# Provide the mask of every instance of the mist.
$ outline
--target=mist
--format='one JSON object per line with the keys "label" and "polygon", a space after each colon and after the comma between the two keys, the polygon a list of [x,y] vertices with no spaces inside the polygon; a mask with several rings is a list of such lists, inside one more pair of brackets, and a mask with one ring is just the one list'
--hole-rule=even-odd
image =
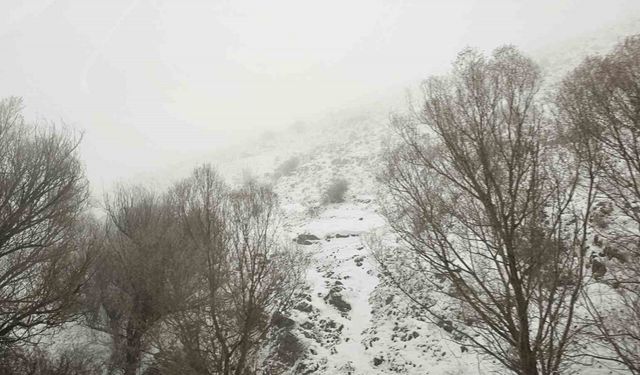
{"label": "mist", "polygon": [[293,123],[389,95],[401,95],[403,89],[432,74],[445,72],[458,51],[468,45],[487,51],[501,44],[514,44],[526,53],[631,19],[640,14],[640,2],[631,0],[601,1],[385,1],[206,1],[121,0],[105,1],[37,0],[4,0],[0,5],[0,46],[3,58],[0,68],[0,96],[23,96],[29,118],[52,121],[83,131],[82,158],[94,189],[108,188],[115,182],[133,180],[142,173],[153,173],[171,165],[201,161],[217,149],[268,130],[285,128]]}
{"label": "mist", "polygon": [[272,0],[1,0],[0,5],[0,345],[0,375],[404,375],[449,374],[587,375],[640,374],[640,0]]}

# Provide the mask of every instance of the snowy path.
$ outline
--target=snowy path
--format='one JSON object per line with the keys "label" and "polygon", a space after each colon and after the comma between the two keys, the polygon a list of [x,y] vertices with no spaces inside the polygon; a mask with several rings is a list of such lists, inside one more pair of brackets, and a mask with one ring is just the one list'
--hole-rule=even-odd
{"label": "snowy path", "polygon": [[346,313],[341,314],[336,307],[322,300],[325,307],[323,312],[327,318],[335,320],[344,326],[342,333],[342,340],[334,347],[335,351],[330,360],[330,367],[336,370],[358,369],[359,372],[352,374],[366,374],[372,371],[366,370],[371,367],[373,359],[370,353],[366,352],[363,342],[363,331],[370,327],[371,315],[371,307],[369,303],[369,296],[379,282],[372,272],[367,258],[366,251],[362,245],[359,237],[351,237],[343,239],[333,239],[320,245],[320,250],[315,258],[319,269],[329,270],[324,275],[320,275],[322,282],[318,283],[317,274],[314,270],[316,280],[314,294],[327,295],[326,285],[333,285],[337,279],[342,285],[341,296],[352,308]]}
{"label": "snowy path", "polygon": [[[352,205],[343,205],[338,208],[329,209],[318,218],[306,223],[303,230],[322,238],[314,245],[314,255],[312,267],[307,276],[311,291],[312,304],[319,311],[315,321],[336,322],[339,326],[339,338],[330,348],[327,354],[326,373],[340,373],[356,375],[375,372],[373,365],[373,353],[367,351],[364,342],[364,332],[371,327],[371,306],[368,299],[378,283],[375,270],[369,260],[369,251],[363,241],[362,235],[384,224],[383,219],[371,211]],[[341,305],[340,301],[345,301],[348,307]],[[331,298],[338,298],[338,304]]]}
{"label": "snowy path", "polygon": [[318,217],[305,220],[296,227],[296,232],[314,235],[321,239],[305,247],[313,257],[307,276],[310,311],[295,314],[302,337],[306,337],[312,355],[306,359],[302,371],[295,371],[290,374],[361,375],[394,373],[403,374],[448,374],[477,373],[476,357],[461,353],[460,347],[449,342],[445,334],[436,326],[412,316],[407,302],[400,303],[400,297],[386,287],[379,290],[380,282],[374,259],[365,241],[366,235],[376,232],[387,224],[375,211],[375,206],[363,203],[346,203],[328,208]]}
{"label": "snowy path", "polygon": [[369,301],[369,297],[378,283],[378,279],[373,274],[366,257],[358,268],[354,260],[343,262],[339,268],[339,272],[348,274],[351,277],[344,282],[346,289],[345,296],[352,306],[350,313],[350,324],[346,325],[343,342],[336,346],[337,356],[337,363],[349,363],[358,370],[355,374],[369,374],[373,371],[372,366],[373,360],[372,353],[365,351],[363,332],[371,326],[371,307]]}

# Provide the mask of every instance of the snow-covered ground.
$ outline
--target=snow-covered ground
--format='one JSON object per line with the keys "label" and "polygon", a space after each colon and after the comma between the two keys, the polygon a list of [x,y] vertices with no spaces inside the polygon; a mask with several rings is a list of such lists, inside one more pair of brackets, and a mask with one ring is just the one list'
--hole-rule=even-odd
{"label": "snow-covered ground", "polygon": [[[287,372],[293,374],[468,374],[489,368],[491,364],[449,340],[444,331],[421,316],[401,294],[381,278],[379,268],[372,254],[370,239],[372,235],[388,231],[388,224],[381,214],[377,196],[376,175],[380,172],[382,152],[393,136],[387,125],[387,117],[373,114],[317,127],[312,126],[302,133],[288,134],[260,145],[254,153],[227,165],[223,172],[231,180],[239,181],[248,174],[273,183],[281,201],[284,218],[282,225],[285,236],[294,240],[299,234],[308,234],[319,238],[308,245],[299,245],[299,250],[308,253],[311,260],[308,272],[306,289],[290,316],[296,325],[290,330],[305,350]],[[350,182],[344,203],[321,205],[322,193],[334,178],[343,178]],[[298,167],[288,175],[276,179],[272,173],[279,164],[294,156],[300,160]]]}
{"label": "snow-covered ground", "polygon": [[[238,183],[247,178],[255,178],[271,183],[278,194],[283,214],[282,229],[284,238],[291,240],[302,234],[316,235],[318,240],[308,245],[299,245],[299,251],[305,251],[311,260],[305,289],[289,317],[294,323],[290,331],[302,348],[293,362],[289,361],[287,374],[468,374],[491,373],[495,368],[492,362],[453,342],[444,330],[426,319],[409,301],[382,277],[372,253],[370,237],[388,230],[388,226],[380,211],[375,176],[380,172],[383,150],[395,137],[388,127],[388,108],[378,108],[373,111],[359,111],[335,115],[258,140],[241,149],[222,150],[211,161],[231,183]],[[321,205],[322,193],[332,180],[344,177],[349,183],[345,203]],[[75,328],[53,340],[62,346],[66,342],[96,342],[96,337],[79,337]],[[294,157],[299,159],[299,165],[288,175],[276,176],[274,172],[279,165]],[[607,374],[613,372],[600,364],[579,372],[593,374]],[[552,55],[547,61],[565,61],[566,57]],[[274,373],[266,366],[265,374]]]}
{"label": "snow-covered ground", "polygon": [[[241,175],[240,168],[229,163],[227,172],[230,179],[240,181],[251,165],[251,176],[273,183],[282,203],[284,235],[291,240],[302,234],[314,235],[319,239],[307,245],[299,245],[299,250],[307,253],[311,260],[307,276],[307,288],[289,317],[296,323],[290,330],[304,349],[286,373],[293,374],[490,374],[499,368],[494,361],[452,341],[449,333],[430,320],[383,276],[372,253],[376,238],[389,232],[389,225],[381,214],[376,176],[380,172],[384,148],[394,137],[385,117],[373,115],[311,128],[302,133],[288,134],[261,145],[262,149],[243,161],[237,160],[246,168]],[[349,180],[350,187],[344,203],[322,205],[322,193],[335,177]],[[603,364],[595,362],[591,365],[572,368],[579,373],[594,375],[624,373],[614,371]],[[297,157],[301,163],[288,175],[275,178],[273,171],[290,157]]]}

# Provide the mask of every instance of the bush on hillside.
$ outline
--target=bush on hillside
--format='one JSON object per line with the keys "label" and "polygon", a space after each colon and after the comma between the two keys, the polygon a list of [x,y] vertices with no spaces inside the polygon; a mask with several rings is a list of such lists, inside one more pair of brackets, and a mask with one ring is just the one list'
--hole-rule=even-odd
{"label": "bush on hillside", "polygon": [[345,194],[349,188],[349,184],[347,180],[341,178],[333,180],[324,193],[322,200],[324,204],[335,203],[340,203],[344,202],[345,198]]}
{"label": "bush on hillside", "polygon": [[284,176],[288,176],[292,174],[296,170],[300,164],[300,159],[295,156],[288,159],[278,166],[275,171],[275,177],[278,178]]}

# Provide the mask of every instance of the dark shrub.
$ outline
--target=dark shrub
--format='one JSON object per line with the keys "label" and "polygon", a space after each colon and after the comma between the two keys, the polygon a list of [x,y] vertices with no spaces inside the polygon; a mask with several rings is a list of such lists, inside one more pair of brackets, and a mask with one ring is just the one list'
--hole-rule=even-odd
{"label": "dark shrub", "polygon": [[345,194],[348,190],[349,184],[345,179],[337,179],[333,180],[326,190],[323,195],[323,204],[334,203],[340,203],[344,202],[345,198]]}
{"label": "dark shrub", "polygon": [[279,166],[277,168],[274,173],[277,178],[290,175],[297,169],[300,163],[300,159],[295,156],[290,158],[285,161]]}

